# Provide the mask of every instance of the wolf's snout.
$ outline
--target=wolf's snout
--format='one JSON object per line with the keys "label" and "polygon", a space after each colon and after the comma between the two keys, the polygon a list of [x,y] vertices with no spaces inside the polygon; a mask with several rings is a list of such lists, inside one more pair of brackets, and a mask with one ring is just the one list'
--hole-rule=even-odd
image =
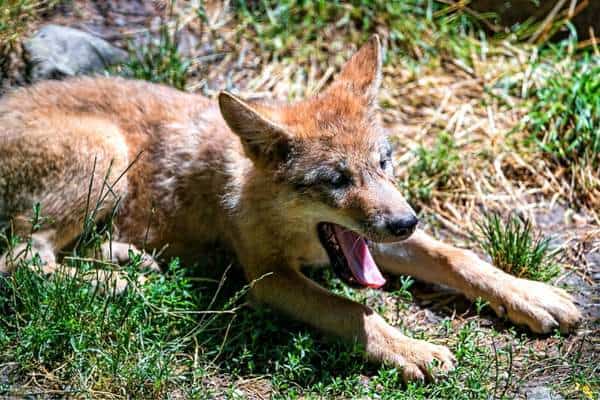
{"label": "wolf's snout", "polygon": [[413,214],[409,215],[390,219],[386,225],[389,232],[393,235],[399,238],[404,239],[409,237],[415,230],[418,223],[418,218]]}

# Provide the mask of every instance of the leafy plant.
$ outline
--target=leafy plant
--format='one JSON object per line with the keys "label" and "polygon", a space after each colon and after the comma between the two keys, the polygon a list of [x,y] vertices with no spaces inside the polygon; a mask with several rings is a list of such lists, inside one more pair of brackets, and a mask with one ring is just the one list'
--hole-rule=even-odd
{"label": "leafy plant", "polygon": [[560,269],[555,260],[557,252],[550,249],[550,239],[534,233],[530,221],[523,221],[515,216],[510,216],[507,222],[503,222],[497,214],[490,214],[477,224],[480,231],[478,241],[483,250],[489,254],[493,261],[494,265],[503,270],[518,277],[544,281],[548,281],[557,275]]}

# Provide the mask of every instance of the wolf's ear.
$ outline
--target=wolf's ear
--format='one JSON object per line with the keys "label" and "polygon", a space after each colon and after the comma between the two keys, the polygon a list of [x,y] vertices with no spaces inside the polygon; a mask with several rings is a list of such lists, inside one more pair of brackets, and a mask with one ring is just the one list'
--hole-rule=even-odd
{"label": "wolf's ear", "polygon": [[339,76],[335,79],[334,84],[340,84],[346,87],[356,94],[362,96],[371,104],[375,102],[381,81],[382,69],[382,54],[380,41],[378,35],[373,35],[351,58],[343,67]]}
{"label": "wolf's ear", "polygon": [[255,161],[268,164],[284,160],[289,151],[291,136],[285,128],[270,120],[246,102],[230,93],[226,92],[220,92],[218,100],[221,113],[231,130],[240,137],[247,155]]}

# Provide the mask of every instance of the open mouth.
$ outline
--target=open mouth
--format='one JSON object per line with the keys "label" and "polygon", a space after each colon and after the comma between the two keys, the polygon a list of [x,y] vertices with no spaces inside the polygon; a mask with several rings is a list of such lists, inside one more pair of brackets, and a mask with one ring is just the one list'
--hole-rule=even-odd
{"label": "open mouth", "polygon": [[350,286],[362,288],[366,287],[375,288],[381,288],[386,282],[378,268],[370,252],[365,238],[337,224],[322,222],[317,227],[319,237],[323,246],[328,254],[332,266],[336,274],[346,283]]}

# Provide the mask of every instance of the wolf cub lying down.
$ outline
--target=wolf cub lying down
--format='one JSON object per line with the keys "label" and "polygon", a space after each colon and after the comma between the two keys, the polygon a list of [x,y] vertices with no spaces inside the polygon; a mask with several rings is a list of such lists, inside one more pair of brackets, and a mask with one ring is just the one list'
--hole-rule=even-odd
{"label": "wolf cub lying down", "polygon": [[[541,283],[517,278],[498,270],[469,251],[441,243],[417,228],[418,219],[394,183],[390,147],[378,123],[376,99],[381,77],[381,53],[379,40],[375,35],[348,61],[338,76],[321,94],[292,104],[246,101],[222,91],[217,104],[201,96],[180,92],[163,86],[114,78],[78,78],[61,82],[51,81],[20,89],[0,100],[0,221],[12,221],[15,233],[25,237],[30,231],[31,207],[38,202],[51,222],[32,235],[32,252],[25,253],[23,245],[0,257],[0,272],[10,273],[18,261],[38,253],[48,274],[57,268],[57,253],[81,234],[89,189],[93,199],[108,185],[111,189],[95,218],[99,222],[108,217],[119,201],[115,220],[118,242],[103,245],[105,256],[116,262],[126,262],[131,248],[160,249],[168,245],[165,255],[193,259],[208,245],[218,241],[234,251],[249,280],[256,280],[251,293],[254,299],[328,333],[363,343],[368,358],[400,367],[405,380],[424,379],[453,368],[454,358],[448,348],[404,336],[369,307],[330,293],[300,273],[300,267],[330,265],[344,281],[353,286],[379,288],[387,282],[382,273],[407,275],[457,289],[470,299],[484,298],[497,313],[538,333],[572,329],[581,317],[566,291]],[[146,264],[158,270],[151,258]],[[427,368],[435,360],[436,369]]]}

